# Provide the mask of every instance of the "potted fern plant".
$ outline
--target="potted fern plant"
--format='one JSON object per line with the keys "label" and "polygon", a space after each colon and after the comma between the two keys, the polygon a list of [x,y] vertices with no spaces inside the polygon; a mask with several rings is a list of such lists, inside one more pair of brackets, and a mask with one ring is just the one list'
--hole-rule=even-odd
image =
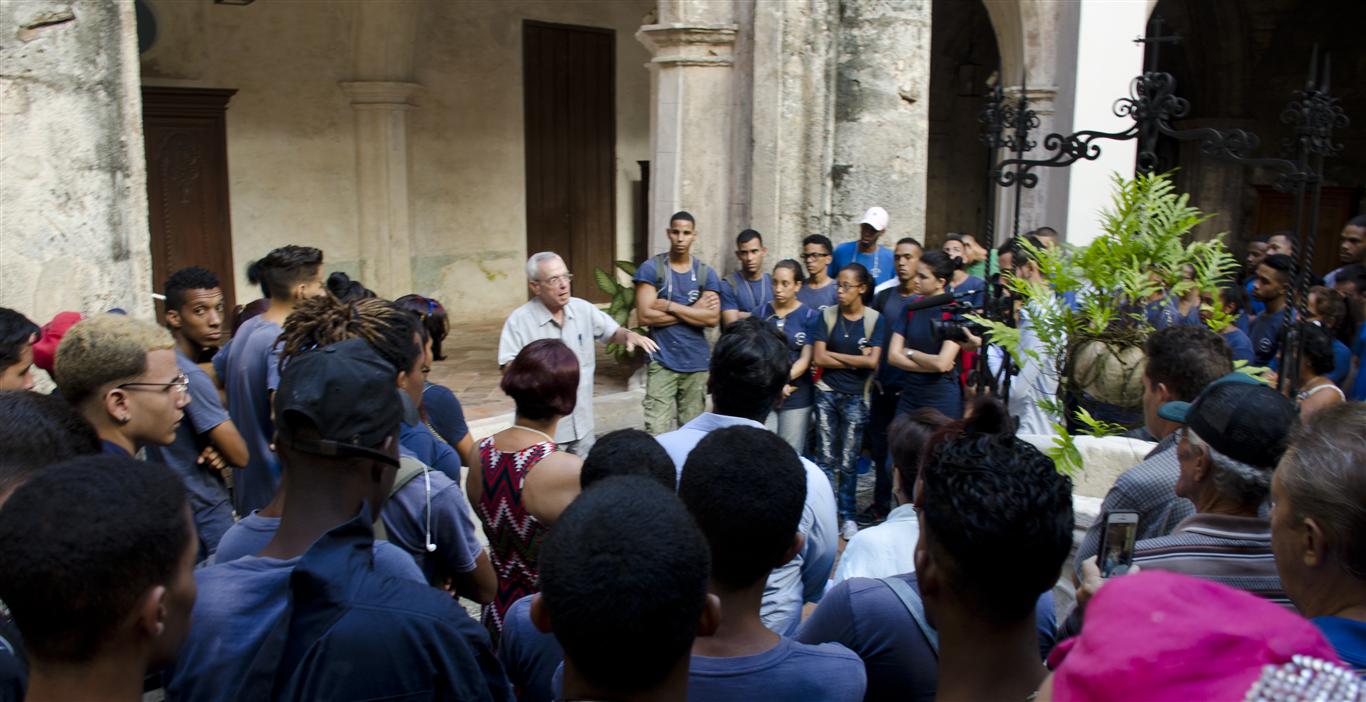
{"label": "potted fern plant", "polygon": [[[621,326],[643,335],[649,334],[644,326],[630,327],[629,323],[635,308],[635,294],[634,285],[630,283],[621,284],[612,272],[605,271],[601,268],[595,267],[594,272],[595,281],[599,288],[611,298],[607,311],[608,315]],[[620,363],[634,363],[635,355],[628,352],[623,344],[608,344],[605,350]],[[632,262],[621,260],[614,262],[615,268],[625,273],[628,279],[633,278],[636,272],[636,267]]]}

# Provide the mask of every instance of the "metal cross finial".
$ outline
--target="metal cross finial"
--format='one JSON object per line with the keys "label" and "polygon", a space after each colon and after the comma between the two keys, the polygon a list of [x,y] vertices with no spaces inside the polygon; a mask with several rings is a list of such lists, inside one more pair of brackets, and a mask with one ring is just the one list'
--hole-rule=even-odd
{"label": "metal cross finial", "polygon": [[1151,51],[1148,56],[1146,71],[1153,72],[1158,71],[1158,60],[1160,45],[1164,43],[1176,44],[1181,42],[1182,38],[1179,34],[1164,36],[1162,32],[1165,23],[1160,14],[1154,13],[1147,36],[1137,37],[1132,41],[1137,44],[1151,45]]}

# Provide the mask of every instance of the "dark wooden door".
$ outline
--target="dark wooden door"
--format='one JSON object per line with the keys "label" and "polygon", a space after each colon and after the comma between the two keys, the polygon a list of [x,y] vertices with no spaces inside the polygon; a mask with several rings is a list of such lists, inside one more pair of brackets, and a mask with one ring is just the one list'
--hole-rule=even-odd
{"label": "dark wooden door", "polygon": [[[218,274],[228,311],[235,305],[226,144],[225,111],[233,90],[144,87],[142,92],[154,290],[160,293],[169,274],[183,267],[200,266]],[[163,309],[158,303],[158,318]]]}
{"label": "dark wooden door", "polygon": [[[1321,190],[1320,209],[1311,265],[1312,272],[1321,276],[1341,265],[1338,258],[1339,236],[1344,226],[1353,215],[1353,204],[1356,200],[1356,188],[1324,185]],[[1258,236],[1266,237],[1279,230],[1294,230],[1294,194],[1277,191],[1270,186],[1256,185],[1257,195],[1254,231]],[[1296,260],[1301,254],[1297,250]]]}
{"label": "dark wooden door", "polygon": [[525,21],[523,29],[524,91],[528,252],[553,251],[560,254],[575,277],[574,295],[598,302],[609,300],[594,283],[593,268],[599,267],[610,272],[615,248],[615,196],[614,33],[610,30]]}

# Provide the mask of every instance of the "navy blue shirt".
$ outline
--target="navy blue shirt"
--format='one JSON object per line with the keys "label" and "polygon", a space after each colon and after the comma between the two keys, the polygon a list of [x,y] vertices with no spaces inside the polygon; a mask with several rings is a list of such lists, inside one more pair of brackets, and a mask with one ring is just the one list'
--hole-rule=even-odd
{"label": "navy blue shirt", "polygon": [[[681,321],[676,324],[651,329],[651,336],[660,348],[653,358],[671,371],[683,373],[708,371],[710,350],[702,328]],[[698,279],[699,261],[693,256],[691,272],[680,273],[669,268],[665,275],[662,289],[660,289],[654,257],[647,260],[638,268],[634,282],[643,283],[656,287],[658,298],[669,300],[677,305],[689,306],[696,302],[704,291],[719,292],[720,283],[714,271],[708,267],[704,281]]]}
{"label": "navy blue shirt", "polygon": [[836,289],[836,281],[831,280],[826,286],[819,288],[814,288],[804,285],[798,289],[796,295],[798,300],[806,306],[818,311],[828,307],[837,305]]}
{"label": "navy blue shirt", "polygon": [[[943,341],[935,341],[932,332],[932,319],[947,320],[953,316],[941,306],[936,306],[922,309],[903,312],[895,321],[893,331],[902,335],[904,348],[936,356],[941,350]],[[952,373],[937,373],[905,372],[902,387],[926,385],[943,381],[951,377]],[[909,300],[906,305],[915,300]]]}
{"label": "navy blue shirt", "polygon": [[970,275],[959,285],[946,285],[946,292],[953,294],[963,293],[966,295],[960,299],[971,304],[975,308],[980,309],[984,308],[986,297],[986,283],[980,278]]}
{"label": "navy blue shirt", "polygon": [[444,441],[426,426],[421,424],[414,426],[403,423],[400,430],[400,444],[428,467],[441,472],[458,483],[461,479],[461,460],[452,446]]}
{"label": "navy blue shirt", "polygon": [[536,628],[530,617],[530,605],[533,595],[528,595],[513,603],[504,616],[504,622],[498,645],[498,656],[517,692],[519,702],[551,702],[556,699],[551,684],[557,668],[563,661],[563,649],[553,634],[545,633]]}
{"label": "navy blue shirt", "polygon": [[[766,304],[758,311],[758,316],[784,334],[788,341],[789,361],[795,364],[800,357],[803,349],[812,342],[811,324],[820,322],[820,313],[813,309],[804,305],[800,305],[785,317],[778,317],[771,302]],[[782,404],[781,410],[801,409],[812,405],[814,396],[813,386],[809,371],[790,383],[797,388]]]}
{"label": "navy blue shirt", "polygon": [[880,313],[886,322],[882,347],[884,351],[879,361],[877,379],[884,392],[894,393],[899,391],[903,385],[907,371],[891,365],[888,361],[889,356],[886,350],[890,347],[891,335],[895,333],[897,324],[904,315],[904,308],[911,301],[920,297],[918,294],[902,295],[897,288],[887,288],[875,295],[872,307]]}
{"label": "navy blue shirt", "polygon": [[[865,335],[865,324],[862,317],[851,321],[836,311],[834,329],[827,329],[823,315],[816,318],[810,326],[812,342],[826,342],[827,351],[858,356],[868,347],[882,347],[882,339],[886,336],[884,319],[879,316],[873,328],[871,337]],[[873,373],[873,369],[835,369],[825,368],[821,380],[834,391],[852,394],[863,394],[869,377]]]}
{"label": "navy blue shirt", "polygon": [[1289,309],[1288,305],[1272,315],[1264,312],[1253,319],[1250,326],[1249,335],[1253,348],[1255,365],[1266,366],[1275,358],[1279,349],[1280,338],[1282,333],[1286,314]]}
{"label": "navy blue shirt", "polygon": [[772,284],[770,274],[764,273],[758,281],[744,280],[743,273],[737,272],[726,277],[722,282],[720,292],[720,309],[741,311],[752,315],[756,314],[772,300]]}
{"label": "navy blue shirt", "polygon": [[1247,334],[1236,327],[1231,331],[1220,334],[1232,351],[1232,360],[1236,362],[1241,361],[1252,362],[1254,358],[1254,353],[1252,344]]}
{"label": "navy blue shirt", "polygon": [[277,340],[284,328],[259,315],[244,322],[228,345],[218,351],[214,364],[227,391],[229,414],[247,446],[249,453],[248,465],[234,471],[235,485],[233,493],[234,507],[238,514],[246,514],[266,506],[274,496],[280,476],[280,462],[270,446],[274,436],[273,416],[270,397],[279,379]]}
{"label": "navy blue shirt", "polygon": [[428,382],[423,386],[422,405],[427,417],[427,422],[445,442],[454,447],[469,434],[468,426],[460,402],[452,391],[444,386]]}
{"label": "navy blue shirt", "polygon": [[167,700],[334,700],[407,699],[512,700],[512,690],[483,630],[449,595],[428,586],[377,574],[371,561],[372,534],[368,510],[364,509],[354,518],[321,536],[302,556],[288,560],[248,557],[196,571],[198,595],[192,616],[194,622],[167,686]]}

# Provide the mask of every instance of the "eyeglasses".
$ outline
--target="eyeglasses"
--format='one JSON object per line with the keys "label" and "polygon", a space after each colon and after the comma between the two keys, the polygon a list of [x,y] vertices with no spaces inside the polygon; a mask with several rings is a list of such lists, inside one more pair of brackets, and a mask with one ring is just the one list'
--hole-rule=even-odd
{"label": "eyeglasses", "polygon": [[558,275],[543,279],[541,282],[548,285],[557,286],[561,283],[567,284],[571,283],[574,278],[573,274],[566,273],[564,274]]}
{"label": "eyeglasses", "polygon": [[141,387],[152,388],[160,388],[162,392],[169,392],[173,390],[178,393],[183,394],[188,392],[188,379],[183,373],[179,373],[174,380],[168,383],[134,382],[124,383],[115,387],[119,389],[136,389]]}
{"label": "eyeglasses", "polygon": [[853,290],[863,286],[860,284],[849,284],[837,283],[836,286],[837,290]]}
{"label": "eyeglasses", "polygon": [[815,258],[820,258],[832,256],[828,253],[804,253],[800,255],[802,259],[807,260]]}

